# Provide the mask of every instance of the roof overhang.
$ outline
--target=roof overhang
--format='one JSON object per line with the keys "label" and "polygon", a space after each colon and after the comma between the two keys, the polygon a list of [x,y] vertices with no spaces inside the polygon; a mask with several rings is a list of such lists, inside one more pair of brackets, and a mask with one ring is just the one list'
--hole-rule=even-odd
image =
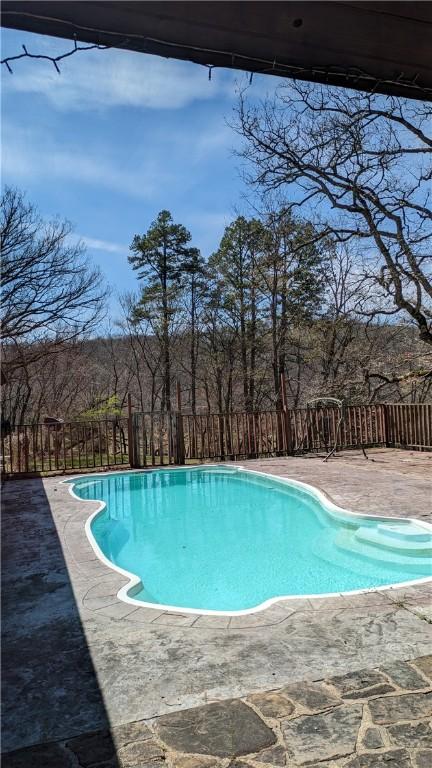
{"label": "roof overhang", "polygon": [[432,2],[247,2],[139,2],[80,1],[48,2],[3,0],[1,25],[32,32],[95,43],[192,61],[200,64],[258,72],[425,100],[432,100]]}

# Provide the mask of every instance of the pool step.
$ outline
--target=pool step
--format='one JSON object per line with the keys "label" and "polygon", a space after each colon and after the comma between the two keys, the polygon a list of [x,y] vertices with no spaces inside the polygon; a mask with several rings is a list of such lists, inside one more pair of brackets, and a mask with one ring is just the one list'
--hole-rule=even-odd
{"label": "pool step", "polygon": [[[401,568],[411,571],[419,572],[418,575],[428,576],[432,574],[432,561],[430,555],[430,550],[414,550],[398,549],[382,545],[381,541],[373,540],[371,538],[363,539],[357,536],[358,530],[354,532],[346,531],[340,531],[335,538],[335,543],[336,549],[340,552],[350,553],[359,556],[363,559],[390,564],[396,568]],[[367,529],[368,533],[372,533],[371,529]]]}
{"label": "pool step", "polygon": [[353,535],[358,541],[367,543],[370,545],[416,556],[426,557],[432,554],[432,537],[428,532],[423,529],[408,525],[398,524],[393,525],[389,524],[379,524],[376,528],[366,526],[358,528]]}
{"label": "pool step", "polygon": [[426,530],[412,525],[409,523],[398,522],[400,523],[382,523],[378,524],[377,529],[378,531],[383,533],[390,537],[406,540],[432,543],[432,533],[430,533]]}

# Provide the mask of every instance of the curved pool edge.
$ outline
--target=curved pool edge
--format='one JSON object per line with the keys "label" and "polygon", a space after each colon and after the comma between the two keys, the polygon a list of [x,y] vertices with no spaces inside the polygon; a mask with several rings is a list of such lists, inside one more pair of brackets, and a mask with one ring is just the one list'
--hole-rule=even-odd
{"label": "curved pool edge", "polygon": [[[385,585],[341,592],[279,596],[271,598],[252,608],[235,611],[224,611],[190,608],[143,601],[134,598],[130,593],[143,588],[142,580],[138,576],[115,564],[105,556],[95,539],[91,527],[92,522],[107,506],[104,501],[99,500],[97,509],[93,511],[87,519],[84,527],[87,538],[98,559],[111,570],[129,580],[121,587],[116,596],[121,601],[139,608],[148,608],[158,611],[199,616],[237,617],[260,613],[279,603],[351,596],[401,589],[432,582],[432,576]],[[81,503],[86,503],[90,500],[83,499],[74,493],[74,482],[87,478],[101,478],[111,475],[145,474],[151,472],[178,471],[191,471],[213,468],[235,470],[272,479],[302,489],[320,501],[327,513],[331,516],[340,519],[350,518],[371,520],[392,523],[398,521],[419,526],[432,534],[432,523],[408,517],[393,517],[355,512],[341,507],[335,503],[327,492],[306,482],[269,473],[247,468],[242,465],[230,465],[218,463],[214,464],[183,466],[175,467],[171,466],[96,473],[79,475],[62,480],[59,484],[67,484],[70,494]],[[91,500],[93,504],[97,500]]]}

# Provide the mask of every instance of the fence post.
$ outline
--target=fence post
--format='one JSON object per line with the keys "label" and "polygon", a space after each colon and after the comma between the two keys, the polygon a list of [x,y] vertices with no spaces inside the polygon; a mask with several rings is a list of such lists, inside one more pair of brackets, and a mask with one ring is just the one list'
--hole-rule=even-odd
{"label": "fence post", "polygon": [[383,421],[382,419],[383,427],[383,441],[386,447],[390,446],[389,437],[390,439],[389,430],[389,412],[388,405],[385,403],[380,405],[383,412]]}
{"label": "fence post", "polygon": [[283,426],[285,433],[285,438],[286,450],[289,455],[292,450],[291,430],[290,419],[290,414],[287,408],[287,403],[286,386],[285,375],[283,371],[280,378],[283,414]]}
{"label": "fence post", "polygon": [[219,434],[220,452],[220,459],[225,461],[225,437],[224,422],[224,418],[223,414],[219,414],[218,417]]}
{"label": "fence post", "polygon": [[177,399],[176,430],[175,463],[178,465],[185,465],[185,450],[183,426],[182,406],[181,399],[181,390],[179,381],[178,380],[176,386]]}
{"label": "fence post", "polygon": [[132,407],[131,395],[129,392],[127,396],[128,420],[128,454],[129,464],[132,469],[135,465],[134,454],[134,432],[133,428]]}

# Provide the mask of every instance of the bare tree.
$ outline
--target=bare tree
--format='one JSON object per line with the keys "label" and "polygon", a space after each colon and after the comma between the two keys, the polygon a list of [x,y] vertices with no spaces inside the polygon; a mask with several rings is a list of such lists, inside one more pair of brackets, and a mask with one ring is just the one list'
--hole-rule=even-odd
{"label": "bare tree", "polygon": [[196,415],[197,399],[197,374],[200,346],[200,335],[203,307],[203,302],[207,289],[207,279],[205,262],[198,249],[190,248],[182,266],[182,300],[184,319],[184,333],[187,338],[188,355],[180,354],[179,365],[187,371],[190,382],[190,402],[192,414]]}
{"label": "bare tree", "polygon": [[23,194],[16,189],[7,188],[1,200],[0,226],[2,255],[1,294],[1,340],[8,348],[6,363],[8,370],[57,352],[64,344],[88,334],[95,329],[102,316],[106,292],[99,270],[89,267],[83,244],[70,242],[71,226],[68,222],[56,220],[46,223],[31,204],[27,203]]}
{"label": "bare tree", "polygon": [[234,399],[234,373],[236,360],[240,357],[239,352],[239,331],[237,323],[232,324],[231,319],[226,313],[223,298],[223,287],[217,277],[213,275],[204,308],[202,338],[203,350],[201,374],[208,412],[214,407],[220,413],[228,413],[233,409]]}
{"label": "bare tree", "polygon": [[[23,357],[21,366],[8,369],[8,374],[2,388],[2,414],[4,419],[15,425],[40,421],[46,416],[66,418],[76,418],[88,405],[87,399],[97,373],[92,350],[79,339],[62,345],[56,354],[47,355],[38,359],[28,360]],[[10,349],[6,348],[4,363],[7,369],[7,356]]]}
{"label": "bare tree", "polygon": [[[261,291],[264,297],[265,315],[271,334],[273,384],[276,404],[281,408],[282,400],[280,388],[281,374],[287,373],[289,361],[295,367],[297,383],[292,390],[289,376],[289,388],[295,404],[298,398],[298,377],[302,343],[297,344],[299,325],[316,316],[323,291],[323,282],[322,275],[327,258],[326,253],[327,244],[315,243],[316,235],[310,225],[292,216],[289,212],[275,210],[267,213],[265,218],[266,234],[264,241],[263,255],[258,264],[261,281]],[[294,348],[294,354],[290,354],[290,346]]]}
{"label": "bare tree", "polygon": [[121,299],[121,304],[123,316],[120,326],[127,348],[125,355],[125,362],[131,374],[141,411],[149,410],[153,413],[156,409],[157,400],[160,396],[163,383],[162,369],[163,357],[163,348],[154,332],[151,320],[144,317],[136,318],[134,311],[139,299],[136,295],[130,293],[124,295]]}
{"label": "bare tree", "polygon": [[267,192],[276,190],[290,196],[289,208],[302,206],[304,212],[319,212],[330,222],[322,234],[331,233],[341,239],[360,239],[363,244],[365,272],[378,289],[368,313],[392,314],[399,312],[416,325],[422,340],[432,345],[431,221],[432,215],[430,208],[432,139],[426,134],[431,125],[431,110],[427,104],[373,94],[356,93],[330,87],[292,82],[281,87],[275,99],[258,106],[248,106],[245,94],[241,97],[236,128],[246,140],[242,154],[252,164],[249,180]]}
{"label": "bare tree", "polygon": [[[359,272],[358,264],[354,255],[345,243],[334,247],[332,256],[329,260],[323,277],[325,290],[323,311],[314,328],[316,348],[316,357],[319,361],[320,372],[319,391],[337,397],[344,393],[352,398],[356,393],[351,383],[359,363],[358,354],[359,338],[363,329],[360,317],[361,309],[365,300],[364,279]],[[366,341],[363,333],[362,342]],[[368,343],[362,346],[369,347]]]}

